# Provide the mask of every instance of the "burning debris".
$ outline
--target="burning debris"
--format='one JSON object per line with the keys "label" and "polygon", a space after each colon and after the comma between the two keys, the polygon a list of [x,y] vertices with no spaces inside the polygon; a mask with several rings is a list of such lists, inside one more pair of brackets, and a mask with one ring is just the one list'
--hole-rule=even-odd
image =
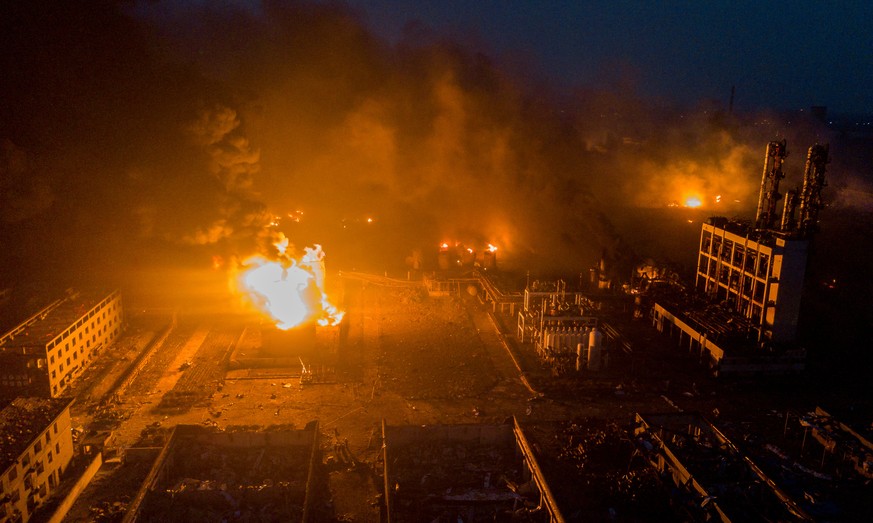
{"label": "burning debris", "polygon": [[242,292],[247,300],[258,309],[273,319],[279,329],[286,330],[310,321],[315,322],[322,326],[335,326],[341,322],[344,314],[333,305],[328,298],[325,289],[325,275],[324,252],[319,244],[304,249],[304,254],[298,257],[294,256],[288,239],[283,234],[274,245],[278,253],[275,260],[260,256],[253,256],[245,260],[238,269],[235,280],[236,289]]}

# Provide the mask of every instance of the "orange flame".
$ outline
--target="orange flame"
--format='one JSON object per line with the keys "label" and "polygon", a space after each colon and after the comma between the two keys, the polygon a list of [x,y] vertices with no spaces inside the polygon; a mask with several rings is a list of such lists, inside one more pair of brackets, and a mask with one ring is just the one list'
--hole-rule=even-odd
{"label": "orange flame", "polygon": [[699,198],[695,196],[691,196],[691,197],[686,198],[684,205],[687,207],[692,208],[697,208],[701,206],[702,202]]}
{"label": "orange flame", "polygon": [[286,250],[289,245],[287,238],[283,238],[275,244],[280,254],[279,260],[270,260],[262,256],[253,256],[245,260],[242,265],[243,270],[236,279],[237,286],[255,307],[272,318],[280,329],[287,330],[308,321],[314,321],[323,326],[330,326],[339,324],[345,314],[331,303],[324,291],[324,253],[319,245],[305,249],[305,255],[297,261]]}

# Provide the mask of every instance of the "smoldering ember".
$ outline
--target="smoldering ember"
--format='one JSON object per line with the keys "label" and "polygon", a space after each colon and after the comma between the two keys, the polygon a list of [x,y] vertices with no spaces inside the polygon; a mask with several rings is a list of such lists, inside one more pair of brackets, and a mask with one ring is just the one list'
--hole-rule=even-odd
{"label": "smoldering ember", "polygon": [[[729,69],[708,69],[675,91],[694,98],[674,100],[655,93],[651,65],[595,46],[577,62],[601,60],[603,72],[568,88],[548,73],[546,57],[499,52],[497,34],[442,33],[435,6],[430,29],[421,20],[390,31],[399,14],[356,2],[90,2],[86,5],[15,1],[1,6],[0,214],[0,521],[251,522],[868,521],[873,513],[873,401],[869,391],[873,237],[873,132],[863,111],[830,109],[815,98],[795,110],[775,99],[768,110],[751,104],[749,72],[714,95],[702,89]],[[675,49],[677,67],[693,57],[687,43]],[[674,41],[652,39],[651,58]]]}

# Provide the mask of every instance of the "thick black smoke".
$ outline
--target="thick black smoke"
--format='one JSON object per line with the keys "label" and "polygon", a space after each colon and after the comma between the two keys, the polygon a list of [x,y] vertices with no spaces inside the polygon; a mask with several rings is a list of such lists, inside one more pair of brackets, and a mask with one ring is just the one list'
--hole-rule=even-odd
{"label": "thick black smoke", "polygon": [[[778,120],[729,116],[717,102],[679,110],[640,100],[631,89],[578,92],[568,103],[511,77],[482,53],[412,31],[393,47],[370,34],[354,13],[337,4],[267,1],[252,10],[210,4],[178,9],[172,2],[76,4],[12,1],[0,7],[2,42],[0,122],[0,198],[5,242],[19,246],[10,262],[32,257],[82,268],[112,263],[121,268],[248,254],[279,228],[299,246],[318,242],[347,268],[399,264],[411,251],[434,252],[442,241],[458,241],[479,248],[493,242],[505,256],[544,267],[578,270],[591,266],[604,251],[614,259],[629,258],[634,242],[633,229],[617,231],[608,217],[628,208],[663,207],[695,194],[718,215],[753,211],[765,143],[792,127]],[[797,158],[812,143],[796,142]]]}

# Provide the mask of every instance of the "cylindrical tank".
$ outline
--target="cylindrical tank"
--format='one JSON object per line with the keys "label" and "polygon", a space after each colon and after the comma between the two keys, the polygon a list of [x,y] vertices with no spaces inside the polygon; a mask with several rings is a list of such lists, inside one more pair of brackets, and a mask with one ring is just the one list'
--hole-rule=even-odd
{"label": "cylindrical tank", "polygon": [[591,331],[589,338],[588,363],[588,370],[599,371],[601,366],[602,336],[599,330],[595,329]]}
{"label": "cylindrical tank", "polygon": [[576,347],[576,371],[580,371],[584,368],[586,360],[585,347],[584,343],[579,342]]}

